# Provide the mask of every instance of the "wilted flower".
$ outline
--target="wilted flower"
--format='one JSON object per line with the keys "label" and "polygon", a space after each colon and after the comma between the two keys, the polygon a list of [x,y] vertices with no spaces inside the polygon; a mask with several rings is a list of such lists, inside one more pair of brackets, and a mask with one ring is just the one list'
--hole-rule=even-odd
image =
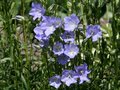
{"label": "wilted flower", "polygon": [[102,37],[102,33],[100,29],[100,25],[88,25],[86,29],[86,38],[88,38],[92,37],[92,41],[94,42],[98,40],[98,38],[101,38]]}
{"label": "wilted flower", "polygon": [[64,29],[67,31],[74,31],[75,27],[76,29],[78,25],[80,21],[79,21],[78,17],[74,14],[70,15],[72,16],[66,17],[64,19],[64,24],[65,22],[64,27]]}
{"label": "wilted flower", "polygon": [[61,36],[65,43],[66,42],[72,42],[73,44],[74,40],[74,32],[70,31],[71,32],[66,31],[61,35],[63,36]]}
{"label": "wilted flower", "polygon": [[67,86],[71,86],[70,85],[77,82],[78,75],[74,72],[76,71],[68,70],[64,70],[62,73],[61,81],[64,82]]}
{"label": "wilted flower", "polygon": [[45,30],[45,35],[48,36],[52,34],[53,34],[53,33],[56,29],[57,28],[61,26],[61,22],[62,22],[60,18],[52,17],[44,16],[42,22],[40,23],[41,27],[41,28]]}
{"label": "wilted flower", "polygon": [[86,82],[90,81],[88,77],[87,76],[90,72],[91,71],[87,70],[87,64],[85,62],[83,65],[75,67],[75,69],[77,73],[79,76],[80,80],[79,84],[81,84],[85,81],[88,81]]}
{"label": "wilted flower", "polygon": [[77,45],[72,44],[69,44],[65,45],[65,47],[64,54],[70,57],[70,58],[74,58],[79,52],[79,47],[78,49]]}
{"label": "wilted flower", "polygon": [[13,18],[11,19],[15,19],[19,21],[24,21],[26,19],[24,17],[20,15],[17,15]]}
{"label": "wilted flower", "polygon": [[58,42],[57,41],[53,47],[53,51],[55,55],[59,55],[63,53],[64,52],[63,45],[62,43]]}
{"label": "wilted flower", "polygon": [[71,60],[70,59],[70,58],[64,54],[61,54],[61,55],[57,57],[57,59],[58,63],[64,65]]}
{"label": "wilted flower", "polygon": [[54,75],[56,76],[51,77],[49,81],[50,86],[52,86],[56,88],[57,89],[60,87],[61,83],[61,79],[59,75]]}
{"label": "wilted flower", "polygon": [[45,9],[43,8],[41,4],[37,3],[34,3],[33,1],[32,6],[32,7],[29,13],[29,15],[33,16],[33,20],[38,19],[36,18],[41,18],[44,14],[45,13]]}

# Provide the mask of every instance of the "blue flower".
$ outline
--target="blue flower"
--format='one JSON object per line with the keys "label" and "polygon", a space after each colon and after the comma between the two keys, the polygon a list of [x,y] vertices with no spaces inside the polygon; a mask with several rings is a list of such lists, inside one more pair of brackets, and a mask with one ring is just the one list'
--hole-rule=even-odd
{"label": "blue flower", "polygon": [[51,77],[49,81],[50,86],[52,86],[56,88],[57,89],[60,87],[61,83],[61,77],[58,75],[54,75],[56,76]]}
{"label": "blue flower", "polygon": [[85,81],[88,81],[86,82],[90,81],[88,77],[87,76],[90,72],[91,71],[87,70],[87,64],[85,62],[83,65],[75,67],[75,70],[76,72],[79,76],[80,80],[79,84],[81,84]]}
{"label": "blue flower", "polygon": [[61,27],[63,23],[61,19],[56,17],[43,16],[43,17],[42,21],[47,22],[48,22],[56,28]]}
{"label": "blue flower", "polygon": [[100,39],[102,37],[102,33],[100,29],[100,25],[88,25],[86,29],[86,38],[90,38],[91,37],[93,42],[97,41],[99,37]]}
{"label": "blue flower", "polygon": [[41,27],[41,28],[45,30],[45,35],[48,36],[52,34],[53,34],[53,33],[56,29],[56,28],[60,27],[62,22],[60,18],[52,17],[44,16],[42,22],[40,23]]}
{"label": "blue flower", "polygon": [[58,42],[56,42],[53,47],[53,51],[55,55],[59,55],[63,53],[64,52],[63,45],[62,43]]}
{"label": "blue flower", "polygon": [[79,21],[78,17],[74,14],[70,15],[72,16],[66,17],[64,19],[64,24],[65,22],[64,27],[64,29],[67,31],[75,31],[73,30],[77,28],[80,21]]}
{"label": "blue flower", "polygon": [[40,26],[36,26],[34,29],[35,37],[38,41],[39,40],[41,48],[42,47],[47,47],[49,43],[49,39],[50,37],[49,36],[47,37],[44,32],[46,31],[43,29],[42,30]]}
{"label": "blue flower", "polygon": [[64,54],[61,54],[61,55],[57,57],[57,59],[58,63],[64,65],[71,60],[70,59],[70,58]]}
{"label": "blue flower", "polygon": [[70,58],[74,58],[79,52],[79,47],[78,49],[77,45],[72,44],[69,44],[65,45],[65,47],[64,54],[70,57]]}
{"label": "blue flower", "polygon": [[35,19],[40,18],[44,15],[45,12],[45,9],[43,8],[41,4],[37,3],[34,3],[33,1],[32,6],[32,7],[29,13],[29,15],[33,16],[33,20],[37,20]]}
{"label": "blue flower", "polygon": [[69,42],[74,43],[74,32],[70,31],[71,32],[65,31],[61,36],[65,43],[66,41],[66,43]]}
{"label": "blue flower", "polygon": [[40,26],[37,26],[34,28],[35,38],[39,40],[39,41],[43,39],[47,39],[46,35],[44,34],[45,30],[43,28],[42,30]]}
{"label": "blue flower", "polygon": [[78,83],[77,82],[78,75],[74,72],[76,71],[68,70],[64,70],[62,73],[61,81],[67,85],[68,86],[69,86],[74,83]]}

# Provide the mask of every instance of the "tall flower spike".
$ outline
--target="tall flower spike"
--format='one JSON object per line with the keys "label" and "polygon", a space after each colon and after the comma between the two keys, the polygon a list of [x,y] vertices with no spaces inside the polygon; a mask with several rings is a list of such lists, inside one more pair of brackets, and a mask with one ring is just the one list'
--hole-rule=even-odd
{"label": "tall flower spike", "polygon": [[93,42],[97,41],[99,37],[100,39],[102,37],[102,33],[100,29],[100,25],[88,25],[86,29],[86,38],[90,38],[91,37]]}
{"label": "tall flower spike", "polygon": [[74,58],[79,52],[79,47],[78,49],[77,45],[72,44],[69,44],[65,45],[65,47],[64,54],[70,57],[70,58]]}
{"label": "tall flower spike", "polygon": [[67,31],[74,31],[75,27],[76,29],[78,25],[80,21],[79,21],[78,17],[74,14],[72,14],[72,15],[64,18],[64,29]]}
{"label": "tall flower spike", "polygon": [[77,82],[78,75],[74,72],[76,71],[68,70],[64,70],[62,73],[61,81],[63,82],[68,86],[69,86],[74,83],[78,83]]}
{"label": "tall flower spike", "polygon": [[40,18],[44,15],[45,12],[45,9],[43,8],[41,4],[32,2],[32,7],[29,13],[29,15],[33,16],[33,20],[37,20],[35,19]]}
{"label": "tall flower spike", "polygon": [[53,47],[53,51],[55,55],[59,55],[63,53],[64,52],[63,45],[62,43],[58,42],[57,41]]}
{"label": "tall flower spike", "polygon": [[56,76],[51,77],[49,81],[50,86],[52,86],[56,88],[57,89],[60,87],[61,83],[61,79],[59,75],[54,75]]}
{"label": "tall flower spike", "polygon": [[83,65],[75,67],[75,70],[76,72],[79,76],[80,80],[79,84],[81,84],[85,81],[88,81],[86,82],[90,81],[88,77],[87,76],[90,72],[91,71],[87,70],[87,64],[85,62]]}

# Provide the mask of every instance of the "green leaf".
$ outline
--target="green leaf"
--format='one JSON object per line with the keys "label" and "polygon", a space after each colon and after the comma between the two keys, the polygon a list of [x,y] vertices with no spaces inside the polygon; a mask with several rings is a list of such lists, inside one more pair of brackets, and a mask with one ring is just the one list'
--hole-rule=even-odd
{"label": "green leaf", "polygon": [[21,77],[22,81],[23,82],[26,89],[27,90],[28,90],[28,87],[25,79],[23,75],[21,73]]}
{"label": "green leaf", "polygon": [[11,60],[11,58],[7,57],[2,59],[1,58],[0,63],[4,63]]}

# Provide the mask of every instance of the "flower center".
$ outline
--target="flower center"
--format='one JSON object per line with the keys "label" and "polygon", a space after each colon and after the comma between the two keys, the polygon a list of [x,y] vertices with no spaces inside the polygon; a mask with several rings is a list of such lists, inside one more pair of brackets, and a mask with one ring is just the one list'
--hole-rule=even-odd
{"label": "flower center", "polygon": [[67,33],[66,35],[66,39],[67,39],[71,38],[70,34]]}
{"label": "flower center", "polygon": [[79,72],[82,76],[84,72],[85,71],[81,70]]}
{"label": "flower center", "polygon": [[55,77],[53,80],[55,82],[59,81],[57,80],[59,79]]}
{"label": "flower center", "polygon": [[56,51],[57,51],[61,50],[61,46],[56,46]]}
{"label": "flower center", "polygon": [[41,10],[40,9],[36,9],[36,12],[41,13]]}
{"label": "flower center", "polygon": [[95,33],[92,29],[91,31],[91,35],[95,35]]}
{"label": "flower center", "polygon": [[68,78],[72,78],[72,76],[69,72],[68,77]]}
{"label": "flower center", "polygon": [[69,54],[72,55],[74,54],[74,51],[72,50],[70,50]]}

